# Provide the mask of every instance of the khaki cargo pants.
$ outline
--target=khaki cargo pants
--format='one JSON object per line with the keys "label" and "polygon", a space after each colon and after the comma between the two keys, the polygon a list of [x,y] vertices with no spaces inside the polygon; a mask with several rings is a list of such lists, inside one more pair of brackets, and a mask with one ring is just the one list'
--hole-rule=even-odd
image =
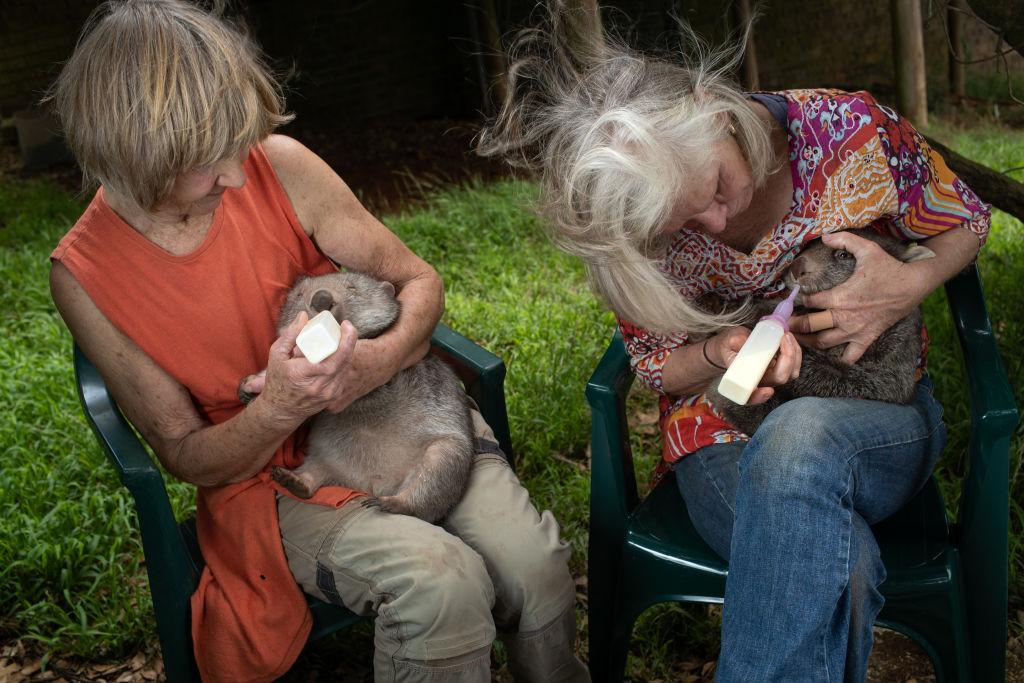
{"label": "khaki cargo pants", "polygon": [[375,615],[375,681],[490,681],[490,647],[498,631],[508,648],[510,669],[517,681],[590,681],[585,667],[575,656],[574,584],[568,569],[569,545],[560,540],[557,523],[549,510],[540,515],[496,446],[493,434],[475,411],[479,449],[464,497],[439,527],[412,517],[362,507],[360,497],[336,509],[300,503],[284,496],[278,499],[280,526],[289,567],[305,592],[346,607],[360,615]]}

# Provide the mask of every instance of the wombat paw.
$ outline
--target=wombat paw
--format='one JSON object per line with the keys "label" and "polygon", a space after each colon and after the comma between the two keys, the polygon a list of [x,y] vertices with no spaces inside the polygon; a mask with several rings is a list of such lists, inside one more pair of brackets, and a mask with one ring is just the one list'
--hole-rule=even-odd
{"label": "wombat paw", "polygon": [[315,492],[308,481],[304,479],[293,471],[275,465],[272,470],[271,475],[274,480],[293,494],[298,497],[303,498],[310,498]]}
{"label": "wombat paw", "polygon": [[393,496],[383,496],[379,497],[373,496],[369,496],[362,501],[363,507],[371,507],[379,509],[382,511],[397,514],[411,514],[401,502],[399,499]]}
{"label": "wombat paw", "polygon": [[243,388],[254,375],[250,375],[241,380],[237,389],[237,396],[243,404],[247,405],[259,394],[247,391]]}

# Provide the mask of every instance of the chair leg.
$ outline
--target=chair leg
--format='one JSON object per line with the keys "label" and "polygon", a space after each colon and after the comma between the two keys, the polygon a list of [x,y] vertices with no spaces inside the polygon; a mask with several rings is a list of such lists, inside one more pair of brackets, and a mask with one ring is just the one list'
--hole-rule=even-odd
{"label": "chair leg", "polygon": [[889,596],[879,622],[899,631],[915,640],[925,651],[931,660],[935,670],[937,683],[963,683],[970,681],[969,652],[964,611],[959,592],[955,590],[954,594],[939,594],[928,597],[918,595],[904,601]]}
{"label": "chair leg", "polygon": [[620,683],[624,677],[634,620],[616,610],[610,605],[596,606],[591,597],[589,616],[589,667],[591,679],[594,683]]}

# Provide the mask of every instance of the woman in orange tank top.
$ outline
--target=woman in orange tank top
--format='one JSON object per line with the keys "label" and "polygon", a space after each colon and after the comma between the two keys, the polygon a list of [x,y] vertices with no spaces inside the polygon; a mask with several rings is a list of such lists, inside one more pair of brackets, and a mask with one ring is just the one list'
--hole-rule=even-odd
{"label": "woman in orange tank top", "polygon": [[[489,680],[489,652],[497,627],[507,631],[512,669],[533,680],[585,680],[587,671],[574,656],[573,583],[567,568],[568,551],[549,512],[539,515],[503,460],[484,454],[477,459],[466,494],[442,527],[360,506],[358,491],[326,486],[306,503],[288,497],[267,475],[271,465],[297,466],[302,458],[301,427],[320,410],[339,411],[424,356],[444,305],[439,275],[362,207],[344,182],[317,156],[295,140],[270,133],[290,118],[253,42],[226,23],[180,0],[110,2],[98,9],[49,96],[87,179],[100,185],[92,203],[52,253],[51,289],[55,303],[79,345],[100,370],[115,398],[170,473],[198,487],[197,525],[206,567],[192,601],[192,642],[204,680],[272,680],[287,671],[305,643],[312,621],[301,590],[377,618],[375,669],[379,680]],[[338,351],[316,366],[293,354],[295,338],[306,319],[304,313],[278,336],[274,320],[290,284],[300,275],[331,272],[337,265],[394,283],[403,309],[396,325],[378,338],[360,341],[346,321]],[[260,395],[244,408],[236,396],[239,379],[266,368],[265,382],[246,388]],[[478,437],[494,436],[475,414]],[[480,514],[488,505],[507,512],[504,517]]]}

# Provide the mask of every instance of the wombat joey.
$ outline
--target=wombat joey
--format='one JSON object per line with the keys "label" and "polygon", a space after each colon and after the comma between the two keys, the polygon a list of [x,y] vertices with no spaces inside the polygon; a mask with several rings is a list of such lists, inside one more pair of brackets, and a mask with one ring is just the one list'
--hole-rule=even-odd
{"label": "wombat joey", "polygon": [[[399,372],[389,382],[357,400],[340,413],[321,412],[311,419],[304,464],[292,470],[274,466],[272,478],[300,498],[309,498],[322,485],[334,484],[369,493],[364,505],[433,522],[443,518],[462,497],[473,459],[473,432],[468,402],[458,378],[442,360],[430,355],[414,365]],[[291,289],[279,317],[278,328],[282,330],[303,310],[311,317],[324,310],[330,310],[338,321],[349,320],[357,330],[359,339],[377,337],[395,321],[400,310],[393,285],[358,273],[348,272],[300,278]],[[242,401],[253,398],[240,389]]]}
{"label": "wombat joey", "polygon": [[[770,411],[786,400],[805,396],[858,398],[905,404],[911,401],[914,393],[916,369],[922,346],[921,333],[922,319],[919,307],[882,333],[854,365],[840,360],[845,344],[825,350],[803,347],[800,371],[797,378],[779,387],[767,402],[756,405],[738,405],[717,393],[720,376],[713,380],[707,390],[707,396],[728,421],[748,435],[752,435]],[[791,287],[798,283],[801,288],[796,300],[798,314],[810,312],[800,306],[803,296],[830,289],[847,280],[854,272],[857,261],[851,252],[829,247],[819,240],[812,243],[800,253],[784,274],[785,281]],[[934,253],[924,247],[903,242],[868,229],[849,231],[876,243],[894,258],[907,262],[934,257]],[[779,299],[754,300],[747,323],[752,326],[760,316],[770,313]]]}

